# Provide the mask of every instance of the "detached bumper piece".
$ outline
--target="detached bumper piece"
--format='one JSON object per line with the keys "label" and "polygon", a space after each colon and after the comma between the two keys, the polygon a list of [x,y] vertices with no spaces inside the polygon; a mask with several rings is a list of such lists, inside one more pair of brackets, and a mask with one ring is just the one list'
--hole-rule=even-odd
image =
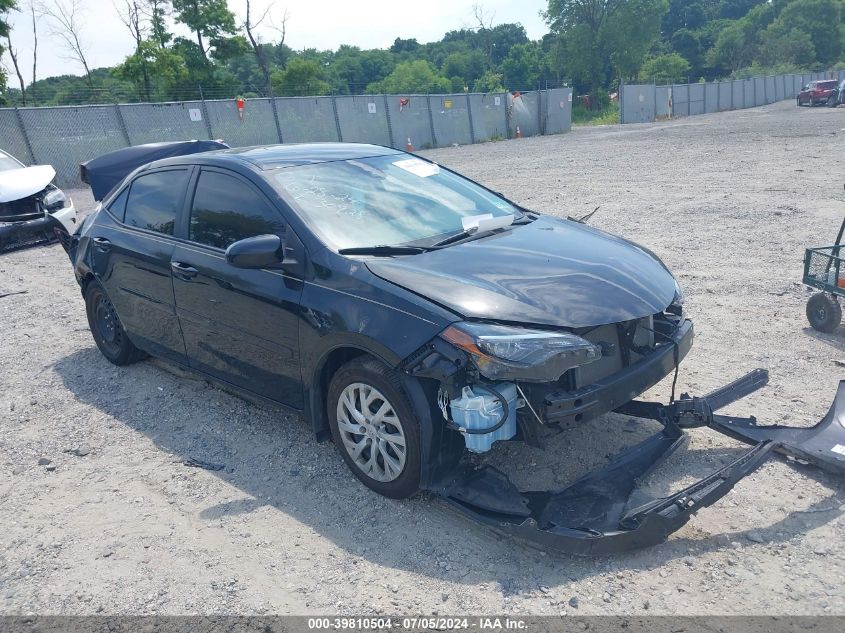
{"label": "detached bumper piece", "polygon": [[60,234],[67,232],[59,221],[50,215],[46,214],[42,217],[25,221],[0,223],[0,253],[9,252],[33,246],[52,243],[59,240]]}
{"label": "detached bumper piece", "polygon": [[768,440],[775,442],[775,450],[784,454],[815,465],[829,472],[841,474],[845,472],[845,381],[841,381],[834,401],[827,415],[815,426],[807,428],[799,428],[779,425],[757,426],[756,419],[714,415],[710,426],[715,429],[743,442],[753,444]]}
{"label": "detached bumper piece", "polygon": [[[845,473],[845,380],[841,384],[830,413],[816,426],[806,429],[777,426],[757,426],[755,419],[714,415],[714,411],[751,393],[768,383],[768,372],[757,370],[703,398],[684,397],[671,405],[634,401],[620,408],[619,413],[658,420],[664,427],[662,431],[620,454],[604,467],[591,472],[564,489],[556,491],[519,491],[503,473],[488,465],[476,470],[466,464],[440,491],[441,496],[461,512],[501,533],[531,541],[547,549],[585,556],[610,554],[659,544],[684,525],[698,509],[713,504],[731,490],[738,481],[754,471],[777,450],[836,472]],[[673,495],[637,505],[632,504],[632,494],[647,475],[686,440],[683,429],[707,426],[753,445],[752,449],[727,466]]]}

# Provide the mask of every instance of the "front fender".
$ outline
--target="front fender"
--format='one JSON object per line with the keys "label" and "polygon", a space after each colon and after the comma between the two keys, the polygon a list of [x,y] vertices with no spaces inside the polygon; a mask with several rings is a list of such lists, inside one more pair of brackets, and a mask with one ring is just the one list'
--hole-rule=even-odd
{"label": "front fender", "polygon": [[446,322],[432,318],[422,309],[420,315],[412,313],[412,306],[403,303],[400,308],[389,293],[378,293],[378,288],[350,288],[351,283],[342,287],[333,284],[306,282],[301,300],[302,312],[299,321],[299,336],[301,355],[301,370],[307,414],[316,434],[322,434],[327,428],[324,400],[326,384],[324,370],[329,359],[340,350],[348,350],[350,354],[367,353],[394,368],[406,357],[435,336],[446,326]]}

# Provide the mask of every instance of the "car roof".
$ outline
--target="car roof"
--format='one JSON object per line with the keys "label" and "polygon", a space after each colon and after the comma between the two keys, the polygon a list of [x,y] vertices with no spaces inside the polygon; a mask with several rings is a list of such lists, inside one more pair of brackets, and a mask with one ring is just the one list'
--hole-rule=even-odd
{"label": "car roof", "polygon": [[285,144],[236,148],[206,152],[164,159],[150,163],[148,168],[179,164],[217,165],[221,166],[230,165],[234,162],[249,164],[261,170],[269,170],[287,167],[396,154],[402,154],[401,151],[378,145],[354,143],[313,143]]}

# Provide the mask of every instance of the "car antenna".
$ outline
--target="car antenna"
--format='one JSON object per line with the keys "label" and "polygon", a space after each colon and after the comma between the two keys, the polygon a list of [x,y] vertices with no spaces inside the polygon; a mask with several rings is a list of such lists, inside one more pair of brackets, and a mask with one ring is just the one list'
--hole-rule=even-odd
{"label": "car antenna", "polygon": [[579,223],[586,224],[589,220],[600,208],[598,205],[594,210],[583,216],[579,218],[576,218],[569,215],[568,219]]}

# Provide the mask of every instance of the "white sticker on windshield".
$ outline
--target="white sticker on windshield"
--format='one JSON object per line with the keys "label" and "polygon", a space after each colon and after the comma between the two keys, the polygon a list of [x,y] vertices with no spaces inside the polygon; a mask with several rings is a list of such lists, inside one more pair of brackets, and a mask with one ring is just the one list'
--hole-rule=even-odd
{"label": "white sticker on windshield", "polygon": [[416,158],[412,158],[394,162],[393,165],[415,175],[423,178],[439,174],[439,166]]}
{"label": "white sticker on windshield", "polygon": [[833,452],[843,455],[845,455],[845,446],[843,445],[837,444],[830,450]]}

